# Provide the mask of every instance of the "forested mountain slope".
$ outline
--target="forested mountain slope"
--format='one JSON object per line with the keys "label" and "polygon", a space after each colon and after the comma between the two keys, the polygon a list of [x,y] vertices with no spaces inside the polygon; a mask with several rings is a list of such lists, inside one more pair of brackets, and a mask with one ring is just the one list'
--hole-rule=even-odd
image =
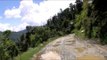
{"label": "forested mountain slope", "polygon": [[[12,32],[8,30],[6,32],[5,30],[1,36],[0,34],[0,59],[3,60],[13,60],[15,56],[16,56],[22,53],[27,51],[29,48],[33,48],[36,47],[41,44],[42,45],[43,45],[47,42],[49,38],[57,37],[67,35],[73,33],[77,36],[84,39],[90,39],[90,40],[92,39],[96,41],[99,41],[100,44],[107,44],[107,7],[106,0],[92,0],[92,2],[91,4],[89,0],[76,0],[75,4],[72,4],[72,3],[64,10],[60,9],[60,12],[56,14],[56,15],[51,18],[49,18],[46,25],[40,26],[27,26],[25,31],[19,32],[10,33]],[[14,40],[18,41],[19,42],[14,42]],[[41,17],[42,19],[42,16]]]}

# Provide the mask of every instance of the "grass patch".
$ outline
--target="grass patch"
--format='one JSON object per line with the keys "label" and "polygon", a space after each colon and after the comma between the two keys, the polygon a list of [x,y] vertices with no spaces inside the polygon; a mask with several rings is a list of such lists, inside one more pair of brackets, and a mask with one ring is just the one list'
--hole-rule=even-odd
{"label": "grass patch", "polygon": [[50,42],[58,38],[59,36],[56,37],[48,39],[49,40],[43,43],[44,44],[39,44],[38,46],[34,48],[30,48],[25,52],[24,52],[13,59],[16,60],[31,60],[31,58],[32,58],[34,54],[36,54],[44,47]]}
{"label": "grass patch", "polygon": [[15,56],[15,60],[31,60],[31,59],[35,53],[39,52],[39,49],[40,51],[43,46],[39,46],[41,45],[38,46],[34,48],[29,48],[28,51],[25,52],[21,54],[16,57]]}

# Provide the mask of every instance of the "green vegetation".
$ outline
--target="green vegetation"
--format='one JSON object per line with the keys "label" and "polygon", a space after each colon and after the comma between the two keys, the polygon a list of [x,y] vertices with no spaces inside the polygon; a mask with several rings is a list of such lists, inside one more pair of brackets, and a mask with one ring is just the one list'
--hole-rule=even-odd
{"label": "green vegetation", "polygon": [[26,52],[19,54],[16,58],[15,56],[15,60],[29,60],[34,56],[32,55],[36,54],[44,47],[50,42],[59,37],[57,36],[58,37],[51,38],[47,40],[48,41],[42,44],[37,45],[39,46],[33,48],[29,48]]}
{"label": "green vegetation", "polygon": [[35,54],[41,50],[42,46],[38,45],[40,46],[38,46],[34,48],[30,48],[25,52],[21,54],[19,54],[16,58],[15,56],[15,60],[30,60],[33,56]]}
{"label": "green vegetation", "polygon": [[107,0],[100,1],[102,0],[92,0],[92,3],[89,3],[89,0],[76,0],[76,4],[74,5],[71,3],[69,6],[69,7],[62,11],[62,10],[54,16],[52,18],[48,19],[47,24],[42,26],[27,26],[26,28],[26,32],[22,34],[21,35],[19,39],[17,39],[17,42],[16,42],[11,39],[10,38],[11,31],[9,30],[3,32],[0,36],[0,60],[14,60],[14,57],[16,57],[16,60],[20,60],[20,57],[23,60],[29,60],[33,55],[34,54],[38,52],[43,46],[41,46],[41,44],[43,45],[47,43],[49,41],[53,41],[48,39],[55,37],[63,36],[72,33],[74,33],[80,37],[85,38],[98,38],[102,44],[107,44],[107,19],[107,8],[103,6],[107,6],[106,1]]}
{"label": "green vegetation", "polygon": [[14,56],[16,56],[18,53],[18,49],[14,42],[8,38],[8,37],[11,32],[12,31],[6,30],[8,31],[4,31],[3,33],[0,37],[0,59],[3,60],[13,60]]}
{"label": "green vegetation", "polygon": [[74,30],[76,34],[78,32],[79,35],[81,35],[81,30],[82,32],[83,30],[82,35],[83,33],[84,37],[91,38],[99,38],[102,44],[106,44],[107,42],[107,29],[106,24],[107,26],[107,22],[106,18],[107,14],[106,11],[107,13],[107,8],[103,6],[107,6],[107,3],[106,5],[105,0],[104,1],[98,0],[93,0],[92,4],[88,3],[88,0],[83,0],[83,7],[82,5],[83,9],[80,13],[79,15],[78,13],[75,21],[75,30]]}

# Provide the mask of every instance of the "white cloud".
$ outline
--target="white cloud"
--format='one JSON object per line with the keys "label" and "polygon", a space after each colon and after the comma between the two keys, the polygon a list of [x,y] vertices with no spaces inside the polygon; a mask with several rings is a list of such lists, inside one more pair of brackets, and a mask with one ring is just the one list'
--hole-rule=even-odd
{"label": "white cloud", "polygon": [[25,26],[29,26],[29,24],[27,23],[22,23],[20,24],[16,26],[15,25],[12,31],[18,31],[23,30],[27,27]]}
{"label": "white cloud", "polygon": [[[47,0],[49,1],[44,1],[39,4],[34,3],[32,0],[26,1],[27,0],[22,0],[20,3],[19,7],[17,8],[14,7],[11,9],[6,10],[4,14],[6,18],[21,18],[21,22],[23,23],[27,23],[25,25],[27,24],[32,25],[36,25],[40,26],[41,25],[46,24],[47,20],[51,17],[58,13],[60,10],[60,9],[64,10],[65,8],[69,7],[69,5],[72,1],[74,4],[75,0],[68,0],[64,1],[66,0],[57,1],[51,0],[53,1]],[[22,27],[24,25],[19,25],[18,27],[20,28],[15,30],[18,30],[22,29]],[[4,26],[7,27],[7,26],[8,25]]]}
{"label": "white cloud", "polygon": [[24,30],[26,27],[27,26],[30,24],[24,23],[20,23],[22,24],[15,26],[10,25],[12,24],[4,23],[0,23],[0,31],[10,30],[13,31],[17,31],[15,32],[22,30]]}
{"label": "white cloud", "polygon": [[22,21],[25,22],[30,23],[36,25],[42,25],[44,22],[44,24],[48,21],[46,20],[53,16],[61,10],[59,9],[65,10],[63,9],[67,8],[72,1],[68,0],[70,1],[44,1],[39,4],[39,5],[32,2],[33,1],[28,2],[30,1],[22,1],[20,7],[19,8],[23,9],[21,10],[21,14],[23,17],[22,16]]}
{"label": "white cloud", "polygon": [[5,17],[8,18],[20,18],[21,17],[20,14],[20,9],[16,9],[14,6],[12,9],[7,9],[4,13]]}
{"label": "white cloud", "polygon": [[7,30],[7,29],[9,25],[10,24],[4,24],[0,23],[0,31],[2,31]]}

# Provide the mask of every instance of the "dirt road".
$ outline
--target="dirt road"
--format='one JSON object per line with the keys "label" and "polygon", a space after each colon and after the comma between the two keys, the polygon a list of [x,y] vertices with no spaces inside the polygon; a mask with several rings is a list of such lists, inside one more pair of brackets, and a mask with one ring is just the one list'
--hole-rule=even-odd
{"label": "dirt road", "polygon": [[74,34],[70,34],[70,35],[65,36],[57,39],[50,43],[45,47],[44,46],[43,50],[41,50],[39,54],[35,55],[34,56],[32,60],[107,60],[107,46],[101,46],[103,45],[93,43],[89,40],[81,40],[77,38],[76,39]]}

